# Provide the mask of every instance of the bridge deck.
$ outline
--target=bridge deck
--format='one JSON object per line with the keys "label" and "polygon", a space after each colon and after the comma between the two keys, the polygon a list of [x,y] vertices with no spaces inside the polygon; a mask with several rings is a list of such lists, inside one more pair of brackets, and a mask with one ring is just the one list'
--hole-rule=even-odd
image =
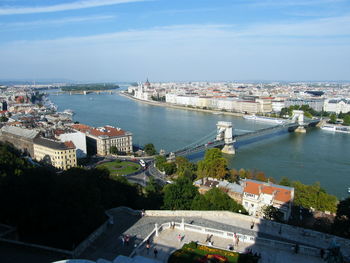
{"label": "bridge deck", "polygon": [[[234,141],[242,141],[264,136],[271,134],[277,133],[283,130],[291,131],[296,128],[300,126],[297,122],[286,122],[282,124],[262,129],[255,131],[233,136]],[[186,147],[180,150],[174,152],[175,156],[184,156],[198,152],[204,151],[207,149],[221,146],[225,145],[224,140],[217,140],[211,143],[204,143],[191,147]],[[316,124],[321,120],[316,119],[315,120],[311,120],[304,122],[304,127],[310,126]]]}

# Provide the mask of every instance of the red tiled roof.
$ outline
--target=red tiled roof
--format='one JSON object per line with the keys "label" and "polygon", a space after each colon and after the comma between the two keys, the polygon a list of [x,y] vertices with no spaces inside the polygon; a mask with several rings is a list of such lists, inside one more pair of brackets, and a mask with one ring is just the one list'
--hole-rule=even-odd
{"label": "red tiled roof", "polygon": [[54,132],[55,135],[58,136],[65,133],[66,132],[62,129],[56,129]]}
{"label": "red tiled roof", "polygon": [[245,183],[244,192],[253,194],[258,195],[259,195],[259,186],[260,184],[253,182],[249,182],[249,181]]}
{"label": "red tiled roof", "polygon": [[272,195],[274,194],[274,199],[278,201],[285,202],[290,202],[292,198],[292,194],[290,190],[274,186],[266,185],[265,183],[261,182],[262,183],[247,181],[244,188],[244,192],[253,194],[258,195],[259,195],[259,186],[260,188],[261,193]]}
{"label": "red tiled roof", "polygon": [[91,135],[96,136],[103,136],[113,137],[118,136],[125,135],[126,132],[124,130],[117,128],[109,126],[105,126],[101,128],[95,128],[82,124],[75,124],[71,126],[73,127],[72,128],[80,131],[84,133],[85,133],[89,132]]}
{"label": "red tiled roof", "polygon": [[68,141],[64,142],[64,143],[67,148],[70,148],[75,149],[75,146],[73,142],[71,141]]}

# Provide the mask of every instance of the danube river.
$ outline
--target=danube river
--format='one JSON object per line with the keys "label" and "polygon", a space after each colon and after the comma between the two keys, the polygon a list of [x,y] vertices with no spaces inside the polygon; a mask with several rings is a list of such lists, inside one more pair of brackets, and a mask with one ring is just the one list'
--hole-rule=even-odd
{"label": "danube river", "polygon": [[[241,133],[267,127],[267,124],[245,120],[240,117],[169,108],[149,105],[114,94],[99,94],[77,95],[62,94],[50,96],[51,101],[58,106],[58,110],[71,109],[75,112],[74,121],[94,126],[113,125],[132,132],[134,143],[140,145],[153,142],[157,149],[163,149],[171,151],[181,148],[201,138],[215,130],[217,121],[232,121],[236,133]],[[318,128],[312,128],[305,134],[288,133],[241,147],[237,151],[236,156],[227,156],[231,168],[237,168],[254,169],[265,172],[266,176],[273,177],[278,180],[283,176],[309,184],[319,181],[322,187],[339,198],[348,197],[347,189],[350,185],[350,135],[322,131]],[[215,140],[213,135],[208,141]]]}

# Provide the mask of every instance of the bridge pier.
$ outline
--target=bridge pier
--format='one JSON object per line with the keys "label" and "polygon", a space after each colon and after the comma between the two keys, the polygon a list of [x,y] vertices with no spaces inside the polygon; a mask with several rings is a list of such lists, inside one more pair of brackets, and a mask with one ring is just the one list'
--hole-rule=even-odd
{"label": "bridge pier", "polygon": [[222,150],[223,153],[228,154],[234,155],[235,153],[234,143],[232,131],[232,122],[228,122],[220,121],[217,124],[217,140],[224,140],[225,145],[224,146]]}
{"label": "bridge pier", "polygon": [[300,126],[296,129],[295,130],[294,132],[301,133],[306,133],[306,130],[304,126]]}
{"label": "bridge pier", "polygon": [[304,126],[304,111],[300,110],[293,110],[293,118],[291,119],[296,120],[299,125],[295,131],[295,132],[300,133],[306,133],[306,130]]}

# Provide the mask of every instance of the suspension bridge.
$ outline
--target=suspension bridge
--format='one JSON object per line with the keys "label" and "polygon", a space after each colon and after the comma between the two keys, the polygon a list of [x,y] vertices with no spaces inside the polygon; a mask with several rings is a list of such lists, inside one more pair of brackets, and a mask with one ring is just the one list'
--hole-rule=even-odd
{"label": "suspension bridge", "polygon": [[285,132],[294,132],[305,133],[307,127],[314,126],[321,120],[317,119],[309,119],[304,117],[304,112],[295,110],[291,119],[287,119],[281,124],[266,128],[254,131],[249,131],[237,129],[233,129],[231,122],[218,121],[217,125],[217,129],[185,147],[170,153],[167,156],[171,159],[177,156],[185,156],[204,151],[207,149],[217,147],[222,148],[222,153],[235,154],[235,144],[240,143],[250,143],[268,138],[275,134],[281,134]]}

